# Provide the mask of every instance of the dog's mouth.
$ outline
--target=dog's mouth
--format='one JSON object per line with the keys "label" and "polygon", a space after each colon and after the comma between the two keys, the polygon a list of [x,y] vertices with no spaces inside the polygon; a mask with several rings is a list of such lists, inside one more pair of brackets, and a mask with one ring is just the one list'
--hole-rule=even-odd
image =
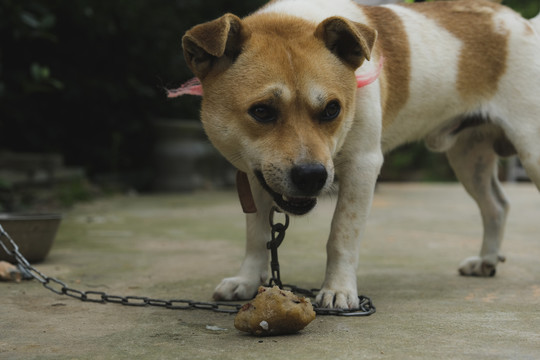
{"label": "dog's mouth", "polygon": [[292,197],[277,193],[267,184],[261,171],[255,171],[255,174],[261,185],[268,193],[272,196],[275,203],[280,209],[290,214],[295,215],[303,215],[308,213],[316,206],[317,202],[317,198],[313,197]]}

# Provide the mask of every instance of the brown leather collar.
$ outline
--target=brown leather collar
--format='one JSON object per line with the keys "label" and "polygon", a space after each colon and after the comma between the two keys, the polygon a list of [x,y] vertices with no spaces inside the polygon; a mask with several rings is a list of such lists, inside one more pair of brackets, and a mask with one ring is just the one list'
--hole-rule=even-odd
{"label": "brown leather collar", "polygon": [[256,213],[257,211],[256,205],[253,197],[248,178],[246,173],[239,170],[238,169],[236,177],[236,182],[237,190],[240,202],[244,213],[248,214],[251,213]]}

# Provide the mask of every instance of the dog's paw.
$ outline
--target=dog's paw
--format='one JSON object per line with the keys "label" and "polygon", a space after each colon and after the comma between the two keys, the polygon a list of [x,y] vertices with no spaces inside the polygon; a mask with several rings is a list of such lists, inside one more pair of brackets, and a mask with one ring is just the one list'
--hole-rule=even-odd
{"label": "dog's paw", "polygon": [[324,308],[345,309],[357,309],[359,306],[359,300],[358,295],[356,289],[345,289],[337,290],[326,288],[322,288],[318,294],[315,301],[319,306]]}
{"label": "dog's paw", "polygon": [[496,267],[499,262],[504,262],[505,258],[499,255],[499,256],[484,257],[484,258],[476,256],[471,257],[466,259],[460,264],[458,272],[463,276],[470,276],[491,277],[496,274]]}
{"label": "dog's paw", "polygon": [[238,276],[236,277],[226,278],[222,280],[220,284],[215,288],[213,296],[214,300],[219,301],[242,300],[247,300],[251,299],[256,295],[258,288],[262,283],[257,279],[250,279],[246,277]]}

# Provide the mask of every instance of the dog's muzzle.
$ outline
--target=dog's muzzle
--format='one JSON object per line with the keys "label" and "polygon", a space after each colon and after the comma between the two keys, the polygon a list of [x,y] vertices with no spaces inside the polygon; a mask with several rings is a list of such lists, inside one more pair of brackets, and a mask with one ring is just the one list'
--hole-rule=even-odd
{"label": "dog's muzzle", "polygon": [[261,171],[255,171],[255,174],[261,185],[273,198],[275,204],[285,212],[295,215],[304,215],[313,209],[317,202],[316,197],[325,186],[328,176],[326,169],[322,164],[316,163],[311,164],[306,164],[298,165],[292,168],[289,175],[292,184],[295,188],[294,195],[285,194],[281,194],[273,190],[266,181]]}

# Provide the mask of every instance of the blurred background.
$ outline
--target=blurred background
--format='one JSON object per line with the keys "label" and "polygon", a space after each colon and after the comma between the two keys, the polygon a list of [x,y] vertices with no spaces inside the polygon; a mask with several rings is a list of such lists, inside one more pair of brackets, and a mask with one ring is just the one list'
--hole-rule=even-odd
{"label": "blurred background", "polygon": [[[1,0],[0,5],[0,211],[15,211],[31,207],[38,209],[63,206],[109,192],[183,191],[230,187],[234,182],[234,171],[215,152],[206,139],[198,121],[200,98],[188,96],[171,100],[166,98],[165,89],[177,87],[192,77],[183,60],[180,43],[183,33],[192,26],[231,12],[243,17],[267,1],[259,0],[159,0],[153,1],[131,0]],[[453,181],[453,176],[443,155],[429,153],[422,144],[410,144],[396,151],[387,158],[380,181]],[[529,18],[539,12],[540,0],[506,0],[502,1]]]}

